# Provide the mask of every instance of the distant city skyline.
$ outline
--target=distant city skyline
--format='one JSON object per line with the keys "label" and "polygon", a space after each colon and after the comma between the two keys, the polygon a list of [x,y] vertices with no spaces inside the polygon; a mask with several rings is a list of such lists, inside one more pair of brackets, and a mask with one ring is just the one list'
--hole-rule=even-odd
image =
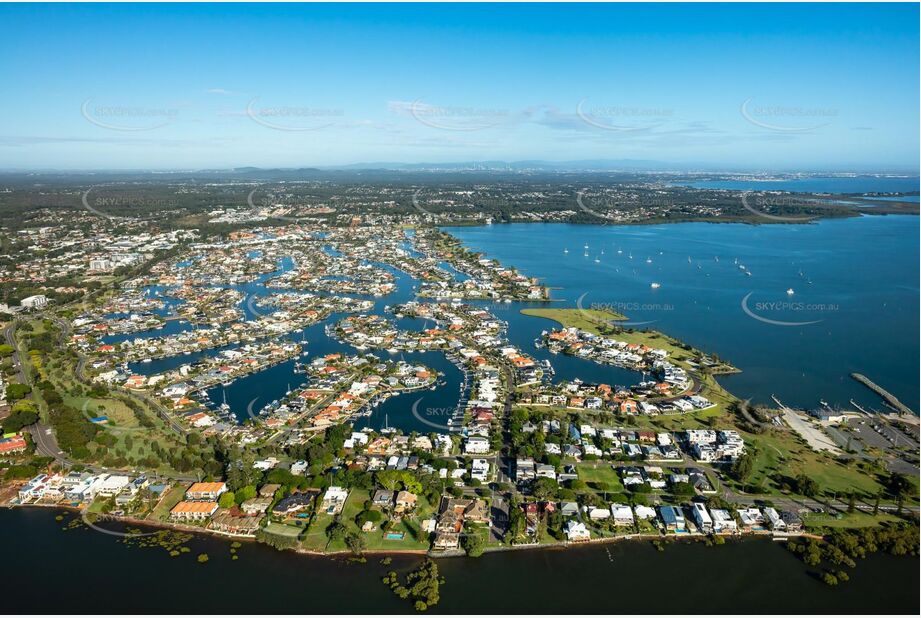
{"label": "distant city skyline", "polygon": [[919,163],[919,8],[917,4],[679,5],[280,5],[2,5],[0,13],[6,31],[0,42],[0,71],[5,87],[0,103],[0,169],[161,170],[245,167],[333,167],[377,162],[445,164],[484,161],[647,161],[679,168],[730,170],[917,172]]}

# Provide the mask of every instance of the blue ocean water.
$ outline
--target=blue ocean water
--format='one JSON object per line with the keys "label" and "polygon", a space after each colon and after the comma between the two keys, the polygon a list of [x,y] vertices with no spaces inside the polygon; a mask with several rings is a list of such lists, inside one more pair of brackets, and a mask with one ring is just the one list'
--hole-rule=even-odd
{"label": "blue ocean water", "polygon": [[682,183],[686,186],[704,189],[750,190],[762,190],[800,192],[841,193],[890,192],[918,192],[921,180],[917,177],[871,176],[849,176],[845,177],[812,177],[777,180],[719,180]]}
{"label": "blue ocean water", "polygon": [[[599,226],[541,223],[445,228],[469,247],[544,280],[561,306],[608,306],[625,313],[638,328],[655,328],[728,360],[744,371],[719,379],[733,394],[766,403],[774,393],[787,404],[812,408],[820,399],[845,406],[850,400],[882,410],[880,399],[849,377],[851,372],[864,373],[917,412],[919,363],[919,219],[912,216],[869,216],[799,225],[760,225],[691,223],[645,226]],[[552,322],[518,315],[518,304],[499,316],[510,322],[510,337],[521,346]]]}

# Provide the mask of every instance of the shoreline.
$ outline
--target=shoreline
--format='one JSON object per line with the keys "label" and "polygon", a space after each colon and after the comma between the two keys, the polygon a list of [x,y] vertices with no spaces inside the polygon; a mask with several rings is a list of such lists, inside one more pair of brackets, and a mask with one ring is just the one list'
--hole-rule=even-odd
{"label": "shoreline", "polygon": [[[803,531],[796,533],[775,533],[769,530],[758,531],[712,534],[697,533],[667,534],[636,533],[616,536],[595,538],[583,541],[562,541],[504,546],[492,546],[484,548],[483,555],[508,552],[543,550],[563,551],[579,547],[626,542],[662,541],[670,543],[684,541],[699,542],[704,539],[717,537],[728,539],[768,538],[776,542],[784,542],[789,539],[804,538],[822,541],[825,536]],[[467,558],[467,554],[462,550],[438,552],[418,549],[365,550],[357,555],[348,550],[319,551],[300,548],[278,549],[262,543],[276,551],[316,557],[333,558],[371,556],[417,555],[434,559],[447,558]],[[99,521],[111,521],[164,530],[172,530],[205,535],[219,539],[260,543],[254,535],[242,535],[177,523],[145,520],[134,517],[99,514]],[[77,514],[86,525],[84,510],[71,505],[49,504],[8,504],[0,504],[0,508],[60,510]],[[123,533],[101,530],[105,533],[121,537]],[[91,529],[97,522],[89,522]],[[129,533],[123,536],[133,536]]]}

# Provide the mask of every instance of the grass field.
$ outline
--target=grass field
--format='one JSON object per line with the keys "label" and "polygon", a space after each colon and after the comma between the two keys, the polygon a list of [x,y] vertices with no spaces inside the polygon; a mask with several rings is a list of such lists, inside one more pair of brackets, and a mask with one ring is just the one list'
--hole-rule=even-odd
{"label": "grass field", "polygon": [[597,332],[598,326],[613,321],[621,321],[629,319],[617,311],[602,309],[542,308],[521,309],[521,314],[536,317],[540,317],[556,321],[564,327],[574,327],[591,332]]}
{"label": "grass field", "polygon": [[598,484],[603,484],[609,487],[611,492],[623,492],[624,488],[620,479],[616,471],[614,470],[610,461],[594,461],[578,463],[577,467],[579,479],[589,484],[593,489],[597,489]]}
{"label": "grass field", "polygon": [[840,518],[826,513],[807,513],[803,515],[804,525],[809,529],[824,528],[855,528],[876,526],[885,523],[902,521],[893,515],[884,512],[880,512],[875,516],[870,513],[855,511],[857,512],[841,514]]}
{"label": "grass field", "polygon": [[172,508],[182,500],[188,485],[183,484],[179,484],[169,488],[149,516],[149,519],[160,521],[166,521]]}

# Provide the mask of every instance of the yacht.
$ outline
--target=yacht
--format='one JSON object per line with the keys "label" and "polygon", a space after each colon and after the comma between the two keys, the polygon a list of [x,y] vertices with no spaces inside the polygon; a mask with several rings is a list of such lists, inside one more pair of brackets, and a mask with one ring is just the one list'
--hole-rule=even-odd
{"label": "yacht", "polygon": [[786,294],[791,296],[795,293],[793,289],[792,288],[788,288],[786,292]]}
{"label": "yacht", "polygon": [[654,282],[649,286],[653,289],[657,289],[661,287],[661,284],[657,283],[658,282]]}

